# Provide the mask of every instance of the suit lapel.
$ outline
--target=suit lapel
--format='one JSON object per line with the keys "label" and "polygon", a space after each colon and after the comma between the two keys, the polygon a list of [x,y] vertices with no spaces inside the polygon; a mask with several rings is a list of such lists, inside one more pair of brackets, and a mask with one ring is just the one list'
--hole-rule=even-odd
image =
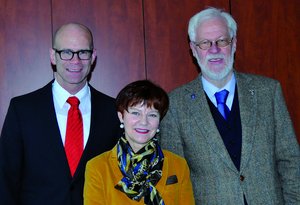
{"label": "suit lapel", "polygon": [[163,196],[165,191],[167,179],[169,175],[169,170],[168,159],[169,158],[165,157],[163,163],[162,173],[163,173],[160,180],[158,182],[156,186],[157,190],[159,190],[161,196]]}
{"label": "suit lapel", "polygon": [[251,152],[253,147],[253,142],[255,134],[255,127],[257,115],[257,102],[256,91],[251,85],[251,79],[246,77],[246,76],[236,73],[237,84],[238,92],[238,96],[240,111],[241,122],[242,128],[242,145],[241,162],[241,166],[240,170],[243,171],[243,170],[247,165],[248,160],[249,162]]}
{"label": "suit lapel", "polygon": [[41,136],[41,139],[46,146],[45,151],[51,152],[51,156],[48,160],[55,159],[55,164],[57,164],[57,167],[63,167],[66,173],[71,177],[70,173],[67,159],[65,153],[57,120],[53,101],[52,86],[53,80],[38,92],[36,99],[37,104],[36,105],[36,119],[43,119],[42,127],[38,127],[35,129],[41,129],[44,134]]}
{"label": "suit lapel", "polygon": [[[187,107],[191,117],[193,121],[197,122],[197,128],[195,128],[195,136],[203,136],[211,147],[227,166],[233,170],[237,171],[228,153],[216,126],[208,105],[201,81],[198,77],[186,87],[186,94],[185,98]],[[235,73],[237,81],[238,95],[240,111],[242,130],[242,142],[241,165],[241,172],[247,166],[253,146],[253,144],[255,133],[255,127],[257,115],[257,103],[256,90],[251,84],[251,80],[252,79],[238,73]]]}
{"label": "suit lapel", "polygon": [[187,107],[191,117],[192,121],[196,122],[197,126],[194,130],[194,134],[197,138],[197,136],[203,136],[211,148],[222,160],[228,167],[236,171],[235,165],[233,163],[227,151],[222,139],[216,126],[208,104],[204,90],[200,79],[198,78],[193,81],[187,86],[185,98]]}
{"label": "suit lapel", "polygon": [[113,149],[110,151],[108,152],[110,152],[109,163],[110,169],[111,167],[113,171],[114,170],[111,174],[112,174],[113,178],[112,180],[115,185],[117,185],[119,181],[123,178],[123,176],[120,170],[118,165],[117,152],[117,145],[115,145]]}
{"label": "suit lapel", "polygon": [[[83,175],[85,170],[86,163],[87,161],[114,146],[120,133],[116,134],[112,133],[111,128],[113,128],[114,124],[110,124],[108,128],[104,126],[109,123],[102,123],[105,119],[104,115],[111,118],[115,117],[110,115],[112,114],[107,115],[107,113],[113,113],[112,107],[105,107],[109,104],[107,104],[107,100],[103,97],[103,95],[90,85],[89,86],[91,93],[91,117],[89,137],[84,150],[80,161],[76,171],[79,175]],[[119,127],[119,124],[116,124],[115,127],[121,130]],[[118,122],[117,118],[117,114],[115,115],[116,123]],[[114,122],[110,118],[108,122]],[[107,110],[108,108],[108,112],[106,112]],[[75,175],[76,177],[76,172]]]}

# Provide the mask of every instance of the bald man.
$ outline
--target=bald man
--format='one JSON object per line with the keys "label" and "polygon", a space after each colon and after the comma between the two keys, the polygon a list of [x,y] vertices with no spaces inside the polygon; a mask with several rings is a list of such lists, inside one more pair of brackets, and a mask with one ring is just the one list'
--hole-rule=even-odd
{"label": "bald man", "polygon": [[[96,51],[93,44],[93,37],[91,32],[86,26],[75,23],[70,23],[60,27],[55,33],[50,51],[50,60],[54,67],[54,79],[42,88],[28,94],[12,98],[8,110],[1,134],[0,143],[0,194],[1,204],[10,205],[24,204],[33,205],[83,205],[83,194],[84,174],[86,162],[93,157],[105,151],[109,150],[115,145],[120,134],[119,122],[117,116],[114,99],[96,90],[89,84],[87,79],[91,72],[91,68],[96,58]],[[75,168],[71,169],[65,147],[66,139],[68,112],[71,106],[66,100],[70,97],[76,97],[80,102],[79,106],[82,122],[82,136],[81,140],[83,150],[79,156],[79,160]]]}

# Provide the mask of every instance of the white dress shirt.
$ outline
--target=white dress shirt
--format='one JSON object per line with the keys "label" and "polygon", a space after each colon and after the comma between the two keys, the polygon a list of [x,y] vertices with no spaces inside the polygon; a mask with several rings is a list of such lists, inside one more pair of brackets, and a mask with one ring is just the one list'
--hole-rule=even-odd
{"label": "white dress shirt", "polygon": [[87,83],[79,92],[74,95],[72,95],[67,91],[59,85],[59,83],[55,80],[52,85],[53,98],[56,115],[57,119],[63,144],[65,144],[66,126],[67,122],[68,110],[70,109],[70,105],[66,102],[68,98],[72,96],[76,96],[80,101],[79,108],[81,112],[83,121],[84,148],[87,142],[90,130],[91,114],[91,95],[89,87]]}
{"label": "white dress shirt", "polygon": [[230,92],[229,93],[227,97],[226,104],[229,109],[230,110],[231,110],[233,102],[235,91],[236,79],[234,73],[233,74],[231,79],[224,87],[220,88],[216,87],[216,86],[209,82],[202,76],[201,77],[203,88],[205,92],[213,104],[217,107],[217,102],[214,94],[224,89],[225,89]]}

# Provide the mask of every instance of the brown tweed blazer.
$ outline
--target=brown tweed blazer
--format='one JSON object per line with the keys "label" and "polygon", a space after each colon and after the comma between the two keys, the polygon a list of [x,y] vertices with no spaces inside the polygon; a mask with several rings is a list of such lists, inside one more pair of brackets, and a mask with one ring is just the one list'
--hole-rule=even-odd
{"label": "brown tweed blazer", "polygon": [[196,204],[243,204],[243,194],[246,197],[248,204],[300,204],[300,152],[292,124],[282,93],[281,87],[278,81],[265,77],[234,72],[237,80],[238,96],[242,128],[242,147],[240,172],[236,169],[225,147],[215,124],[209,108],[200,78],[195,79],[189,83],[178,88],[169,94],[170,100],[170,108],[161,125],[161,142],[162,148],[170,150],[186,158],[190,168]]}

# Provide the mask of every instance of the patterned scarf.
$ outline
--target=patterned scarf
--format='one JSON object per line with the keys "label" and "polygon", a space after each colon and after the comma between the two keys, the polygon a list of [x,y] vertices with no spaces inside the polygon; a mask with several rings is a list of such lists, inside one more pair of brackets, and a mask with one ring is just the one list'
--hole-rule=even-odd
{"label": "patterned scarf", "polygon": [[124,177],[118,183],[115,188],[125,193],[130,199],[138,201],[144,196],[144,203],[147,205],[164,205],[164,202],[155,186],[160,179],[162,175],[162,169],[164,157],[161,149],[155,137],[150,140],[147,145],[136,153],[133,151],[125,137],[121,137],[118,142],[117,147],[117,152],[119,164],[119,167]]}

